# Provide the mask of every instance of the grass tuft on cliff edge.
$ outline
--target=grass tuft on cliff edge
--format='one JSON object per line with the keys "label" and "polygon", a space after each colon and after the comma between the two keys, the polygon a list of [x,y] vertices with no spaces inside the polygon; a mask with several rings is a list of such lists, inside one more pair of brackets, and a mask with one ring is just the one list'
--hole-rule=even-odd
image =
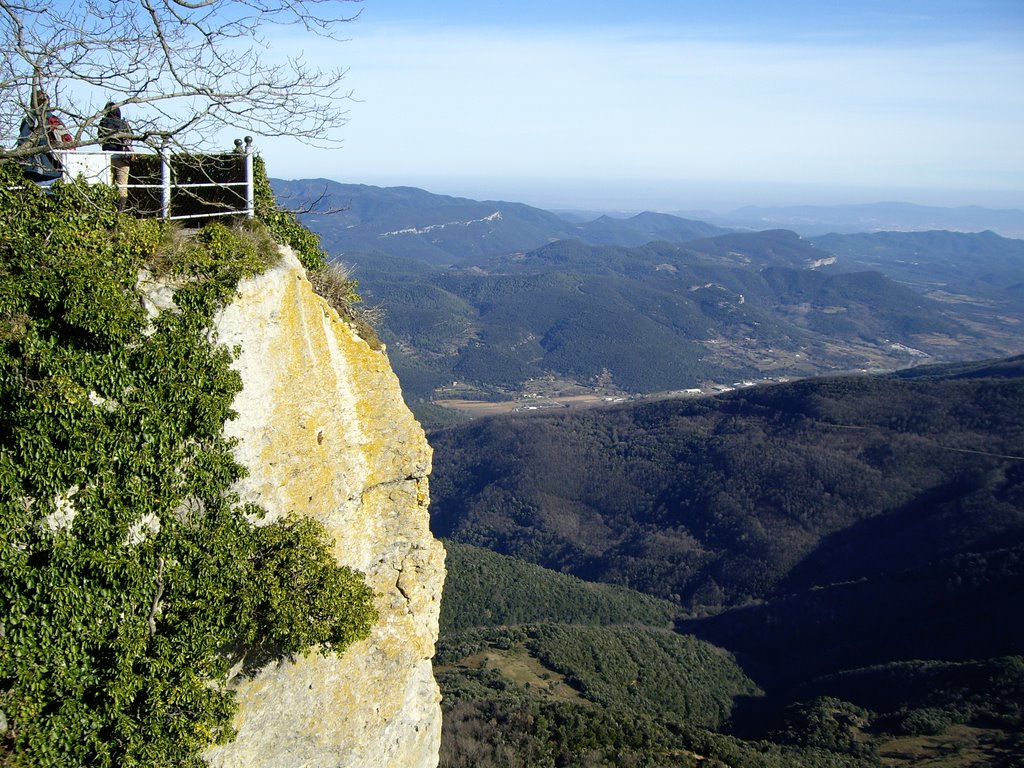
{"label": "grass tuft on cliff edge", "polygon": [[[282,240],[282,217],[237,228],[211,223],[186,242],[175,243],[165,223],[119,215],[112,189],[67,183],[44,195],[11,164],[0,165],[0,418],[0,766],[68,767],[201,766],[204,748],[233,739],[234,694],[225,685],[232,665],[310,652],[337,653],[368,634],[377,615],[363,575],[335,563],[323,526],[309,519],[287,519],[258,528],[247,521],[262,511],[240,504],[230,487],[244,473],[222,431],[241,383],[228,349],[210,342],[208,331],[214,312],[232,299],[238,280],[264,270],[275,255],[269,238]],[[136,287],[142,269],[182,276],[175,309],[149,319]]]}
{"label": "grass tuft on cliff edge", "polygon": [[314,290],[336,310],[342,319],[350,323],[360,337],[374,349],[380,349],[382,345],[374,327],[377,313],[362,304],[362,299],[358,292],[358,281],[352,277],[349,268],[337,262],[330,262],[326,254],[320,247],[319,236],[311,232],[300,224],[294,213],[279,208],[271,188],[264,160],[258,155],[253,158],[255,187],[254,193],[256,217],[265,224],[277,241],[290,246],[306,269]]}

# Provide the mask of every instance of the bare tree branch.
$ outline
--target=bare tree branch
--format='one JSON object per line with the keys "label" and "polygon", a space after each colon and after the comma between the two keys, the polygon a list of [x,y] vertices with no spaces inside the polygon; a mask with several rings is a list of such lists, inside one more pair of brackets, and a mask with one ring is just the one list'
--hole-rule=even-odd
{"label": "bare tree branch", "polygon": [[[32,93],[41,89],[49,98],[48,106],[68,128],[74,148],[100,145],[97,129],[108,101],[121,108],[131,127],[130,140],[155,147],[168,144],[196,152],[213,148],[216,133],[226,127],[254,135],[291,136],[320,147],[338,144],[337,129],[347,121],[345,104],[352,94],[341,87],[347,70],[337,67],[324,68],[276,49],[273,41],[295,30],[310,37],[341,41],[341,29],[360,15],[341,13],[342,8],[362,0],[85,0],[76,4],[30,4],[13,0],[0,0],[0,136],[14,138],[26,113],[41,119],[44,112],[32,105]],[[15,160],[48,150],[46,146],[15,146],[8,139],[0,149],[0,161]]]}

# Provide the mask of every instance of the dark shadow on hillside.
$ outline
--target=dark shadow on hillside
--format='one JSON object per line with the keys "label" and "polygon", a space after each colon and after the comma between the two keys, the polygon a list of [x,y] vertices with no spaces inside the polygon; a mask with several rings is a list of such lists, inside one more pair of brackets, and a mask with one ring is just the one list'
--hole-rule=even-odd
{"label": "dark shadow on hillside", "polygon": [[900,660],[920,659],[965,660],[1016,654],[1024,647],[1024,545],[1008,549],[962,554],[918,568],[810,590],[774,599],[764,605],[732,610],[712,618],[679,622],[678,628],[733,651],[746,672],[770,694],[781,695],[822,675]]}
{"label": "dark shadow on hillside", "polygon": [[925,567],[930,563],[966,552],[982,553],[1024,544],[1024,461],[999,463],[983,473],[972,472],[943,485],[926,491],[909,503],[891,513],[865,520],[825,538],[820,545],[795,567],[776,591],[781,595],[800,592],[815,587],[879,576]]}
{"label": "dark shadow on hillside", "polygon": [[683,622],[679,627],[736,652],[748,674],[769,692],[783,692],[821,676],[867,666],[915,659],[968,660],[1020,653],[1024,646],[1024,462],[1003,462],[984,474],[959,479],[927,492],[892,513],[863,521],[829,536],[796,567],[765,604],[729,611],[709,619]]}

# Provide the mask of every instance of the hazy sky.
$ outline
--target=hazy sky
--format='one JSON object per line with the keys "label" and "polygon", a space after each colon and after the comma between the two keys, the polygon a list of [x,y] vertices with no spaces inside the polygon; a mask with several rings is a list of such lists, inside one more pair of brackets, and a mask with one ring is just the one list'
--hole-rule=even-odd
{"label": "hazy sky", "polygon": [[1024,0],[789,0],[682,0],[617,2],[564,0],[497,2],[490,0],[366,0],[345,44],[301,43],[307,57],[349,66],[348,85],[354,92],[342,149],[321,152],[261,139],[272,175],[288,178],[325,177],[344,182],[418,186],[441,193],[522,201],[538,205],[670,210],[730,207],[746,203],[837,203],[900,199],[928,204],[1024,207]]}

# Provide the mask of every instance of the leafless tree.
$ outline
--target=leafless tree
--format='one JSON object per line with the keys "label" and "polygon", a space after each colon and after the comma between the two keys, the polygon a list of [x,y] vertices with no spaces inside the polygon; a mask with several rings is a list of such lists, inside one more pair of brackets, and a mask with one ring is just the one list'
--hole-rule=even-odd
{"label": "leafless tree", "polygon": [[20,158],[46,150],[37,146],[14,146],[19,126],[26,113],[41,119],[46,106],[32,96],[40,91],[48,96],[48,105],[64,123],[74,148],[100,145],[97,129],[108,101],[121,108],[131,125],[130,140],[155,147],[168,145],[196,151],[209,150],[223,127],[263,136],[292,136],[317,146],[328,146],[337,141],[337,128],[346,122],[346,102],[352,95],[343,88],[344,68],[323,68],[305,59],[300,46],[317,38],[341,40],[341,27],[359,15],[340,12],[361,0],[24,0],[0,0],[0,136],[4,137],[0,161]]}

